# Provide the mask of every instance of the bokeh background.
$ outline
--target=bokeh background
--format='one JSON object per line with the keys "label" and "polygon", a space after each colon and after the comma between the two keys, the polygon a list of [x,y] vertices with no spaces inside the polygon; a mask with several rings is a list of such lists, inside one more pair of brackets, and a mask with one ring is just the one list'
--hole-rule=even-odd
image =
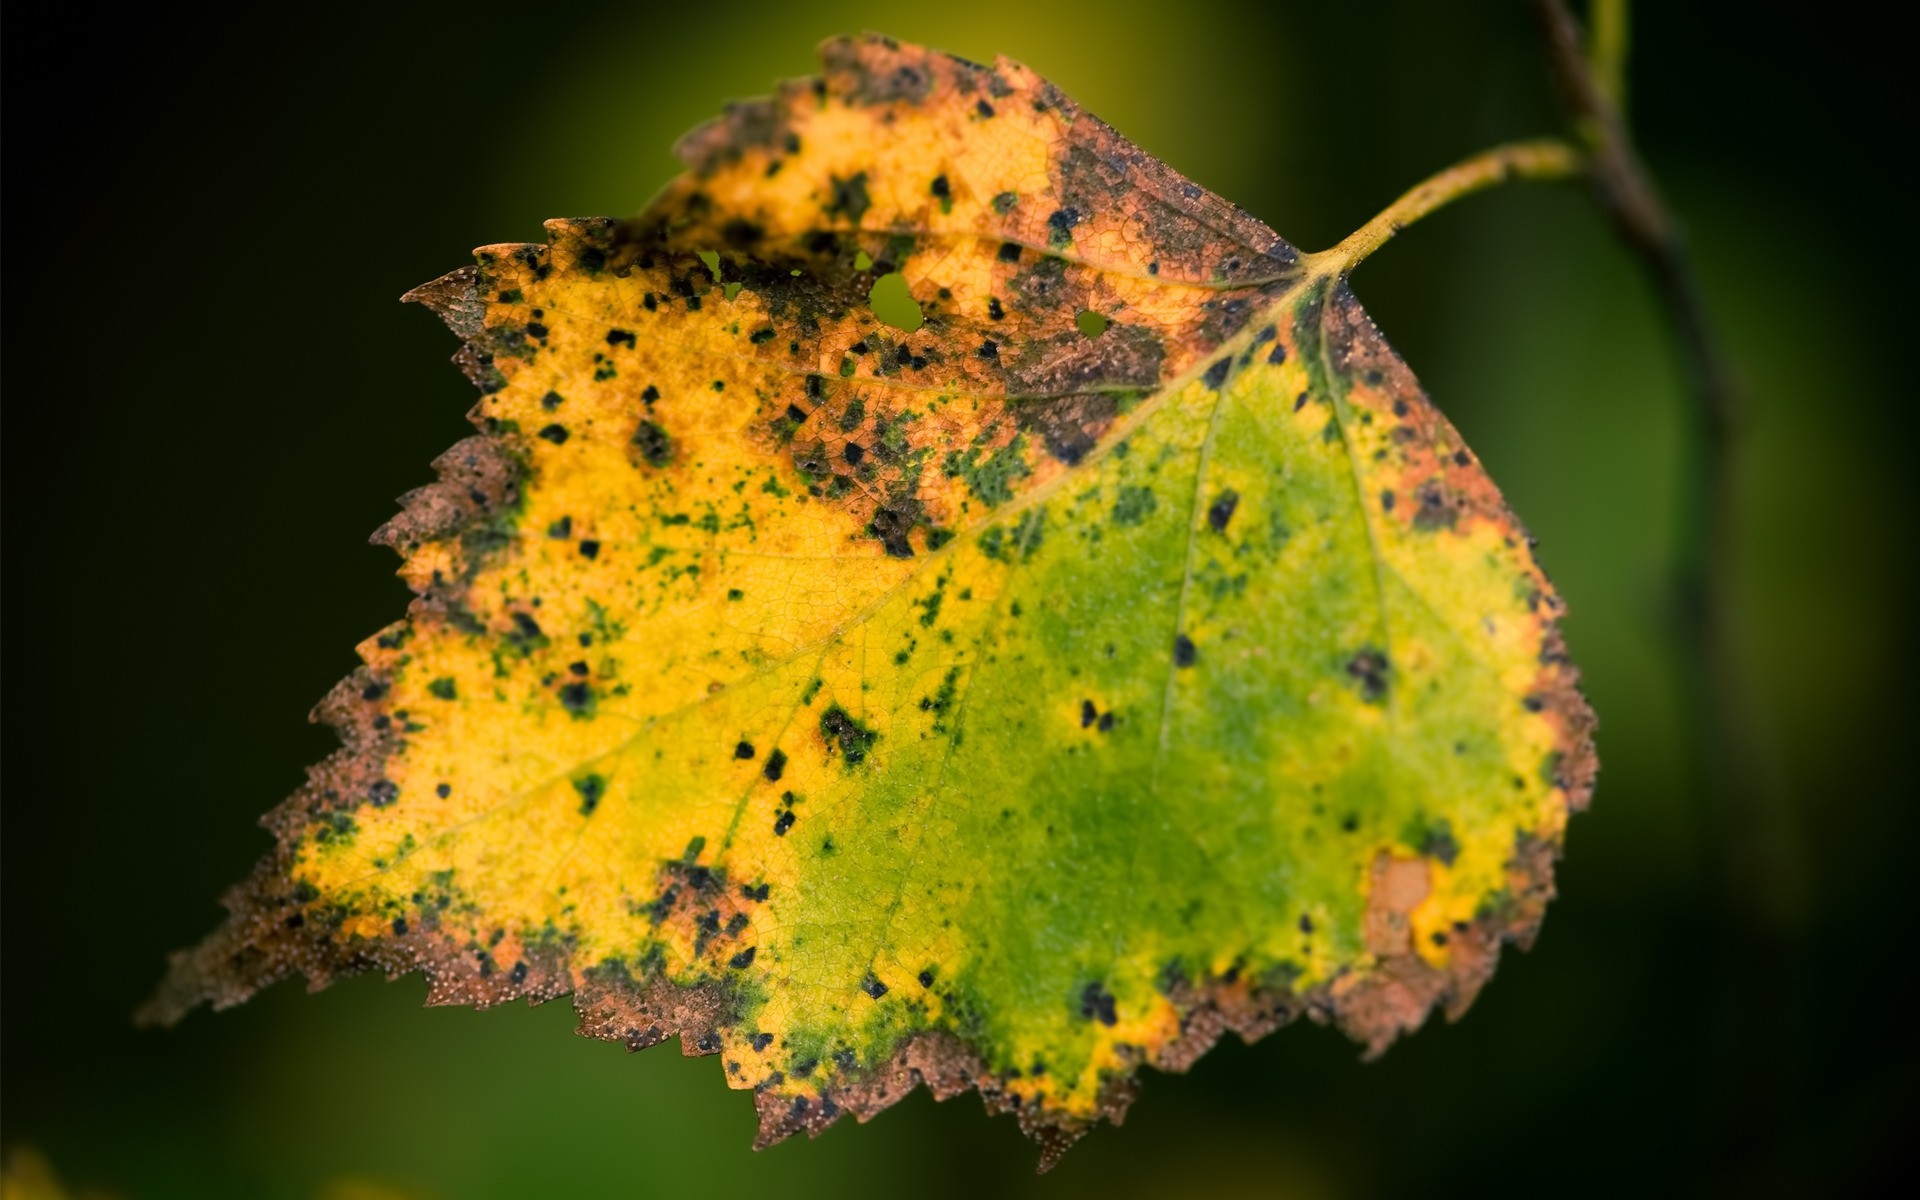
{"label": "bokeh background", "polygon": [[1522,4],[982,0],[924,7],[893,3],[335,3],[191,13],[172,7],[14,6],[5,18],[5,508],[4,1085],[0,1145],[44,1160],[75,1189],[125,1197],[932,1196],[1828,1193],[1858,1190],[1906,1159],[1915,1096],[1908,921],[1915,840],[1909,624],[1914,432],[1907,261],[1873,125],[1905,110],[1866,31],[1703,4],[1636,10],[1631,105],[1648,155],[1692,233],[1708,295],[1750,393],[1735,626],[1756,718],[1744,748],[1775,800],[1733,821],[1689,767],[1666,581],[1684,393],[1647,284],[1577,187],[1513,188],[1450,208],[1388,247],[1356,276],[1359,295],[1501,482],[1573,610],[1566,630],[1601,719],[1602,776],[1592,811],[1574,823],[1558,901],[1533,952],[1514,955],[1462,1024],[1434,1024],[1369,1066],[1332,1031],[1298,1025],[1251,1047],[1223,1044],[1186,1077],[1152,1076],[1125,1129],[1095,1132],[1044,1179],[1012,1121],[918,1095],[871,1123],[754,1154],[750,1098],[724,1087],[717,1062],[576,1039],[568,1007],[423,1011],[421,982],[359,979],[310,997],[293,984],[163,1034],[130,1025],[168,950],[199,938],[267,842],[254,824],[332,744],[303,715],[408,598],[368,536],[465,426],[473,390],[447,362],[453,339],[400,292],[464,262],[472,245],[539,237],[542,217],[631,213],[674,171],[671,141],[722,103],[809,69],[820,38],[873,27],[979,58],[1022,58],[1148,149],[1309,249],[1327,247],[1427,172],[1489,143],[1560,128],[1554,96]]}

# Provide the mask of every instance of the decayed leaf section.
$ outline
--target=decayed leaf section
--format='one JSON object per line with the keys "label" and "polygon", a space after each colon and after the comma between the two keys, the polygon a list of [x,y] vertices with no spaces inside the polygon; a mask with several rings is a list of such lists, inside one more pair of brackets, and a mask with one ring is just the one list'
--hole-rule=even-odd
{"label": "decayed leaf section", "polygon": [[[483,247],[476,265],[413,292],[461,335],[482,433],[455,447],[382,533],[419,596],[406,619],[360,647],[366,665],[319,708],[346,744],[267,820],[277,848],[228,899],[230,922],[176,962],[149,1016],[235,1003],[282,976],[425,971],[435,1004],[574,995],[585,1032],[640,1048],[676,1035],[757,1096],[764,1141],[878,1111],[921,1082],[941,1096],[976,1087],[1056,1154],[1097,1119],[1123,1113],[1140,1065],[1182,1069],[1228,1029],[1253,1038],[1300,1014],[1337,1023],[1376,1052],[1439,1004],[1457,1014],[1490,974],[1500,944],[1533,935],[1565,825],[1591,789],[1590,719],[1554,626],[1560,606],[1490,480],[1346,291],[1253,219],[1154,162],[1016,63],[984,67],[876,37],[827,45],[825,76],[735,109],[682,144],[690,169],[635,221],[552,221],[548,245]],[[880,321],[867,298],[897,272],[923,315],[918,329]]]}

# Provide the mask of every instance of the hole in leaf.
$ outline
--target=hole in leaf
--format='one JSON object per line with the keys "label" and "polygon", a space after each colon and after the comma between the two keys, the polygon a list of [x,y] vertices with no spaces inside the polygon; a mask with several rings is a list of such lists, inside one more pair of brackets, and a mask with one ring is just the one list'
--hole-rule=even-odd
{"label": "hole in leaf", "polygon": [[720,257],[717,252],[709,250],[698,251],[698,256],[709,270],[715,282],[720,282]]}
{"label": "hole in leaf", "polygon": [[903,273],[892,272],[877,279],[868,295],[873,314],[883,323],[906,332],[914,332],[923,326],[924,317],[919,307],[910,294]]}
{"label": "hole in leaf", "polygon": [[743,284],[739,282],[729,282],[724,285],[724,291],[725,299],[729,301],[734,300],[743,287]]}
{"label": "hole in leaf", "polygon": [[872,266],[874,261],[866,251],[861,250],[856,253],[854,261],[854,265],[857,270],[863,271],[868,269]]}
{"label": "hole in leaf", "polygon": [[1089,339],[1096,338],[1105,332],[1110,323],[1108,318],[1097,312],[1090,310],[1082,310],[1077,314],[1076,323],[1080,332]]}

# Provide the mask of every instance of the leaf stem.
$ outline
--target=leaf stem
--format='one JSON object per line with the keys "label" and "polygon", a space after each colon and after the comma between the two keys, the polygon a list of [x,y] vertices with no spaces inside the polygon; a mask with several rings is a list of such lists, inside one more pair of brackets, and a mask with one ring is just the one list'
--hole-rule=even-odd
{"label": "leaf stem", "polygon": [[1583,156],[1572,146],[1558,139],[1542,139],[1503,144],[1464,159],[1414,186],[1376,216],[1331,249],[1306,256],[1307,269],[1314,275],[1346,275],[1404,228],[1453,201],[1510,180],[1564,180],[1581,174],[1585,168]]}

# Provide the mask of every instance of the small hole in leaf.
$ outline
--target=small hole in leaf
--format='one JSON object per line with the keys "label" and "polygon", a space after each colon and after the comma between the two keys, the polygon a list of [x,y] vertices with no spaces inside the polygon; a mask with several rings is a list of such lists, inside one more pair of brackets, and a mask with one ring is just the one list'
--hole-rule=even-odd
{"label": "small hole in leaf", "polygon": [[1098,337],[1105,332],[1110,323],[1106,316],[1091,310],[1081,310],[1076,317],[1076,323],[1081,334],[1090,339]]}
{"label": "small hole in leaf", "polygon": [[739,282],[729,282],[724,285],[724,294],[726,300],[731,301],[735,299],[744,286]]}
{"label": "small hole in leaf", "polygon": [[717,252],[709,250],[698,251],[698,256],[709,270],[715,282],[720,282],[720,257]]}
{"label": "small hole in leaf", "polygon": [[910,294],[903,273],[893,272],[880,277],[874,284],[869,295],[870,306],[875,316],[883,323],[906,332],[914,332],[923,326],[924,317],[919,307]]}
{"label": "small hole in leaf", "polygon": [[863,271],[868,269],[872,266],[874,261],[866,251],[861,250],[856,253],[854,261],[854,265],[857,270]]}

